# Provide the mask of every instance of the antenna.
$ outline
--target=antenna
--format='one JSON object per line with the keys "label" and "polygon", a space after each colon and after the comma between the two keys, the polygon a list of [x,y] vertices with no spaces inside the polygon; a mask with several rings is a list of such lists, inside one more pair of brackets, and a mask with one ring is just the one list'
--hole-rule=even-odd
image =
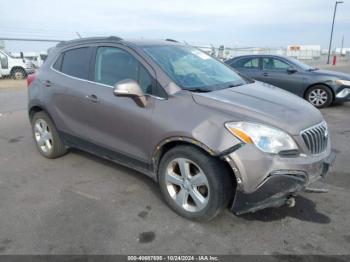
{"label": "antenna", "polygon": [[82,38],[82,36],[78,33],[80,32],[74,32],[77,34],[78,38]]}

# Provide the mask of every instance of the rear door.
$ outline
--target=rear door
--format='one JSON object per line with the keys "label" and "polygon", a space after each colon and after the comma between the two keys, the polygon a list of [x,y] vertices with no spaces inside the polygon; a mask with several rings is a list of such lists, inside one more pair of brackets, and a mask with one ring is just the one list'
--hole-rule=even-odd
{"label": "rear door", "polygon": [[8,59],[7,55],[6,55],[0,51],[0,76],[3,75],[7,75],[11,72],[9,70]]}
{"label": "rear door", "polygon": [[73,136],[87,138],[87,125],[88,117],[84,110],[87,106],[86,89],[88,88],[90,76],[90,71],[92,52],[92,48],[89,46],[80,46],[72,48],[66,50],[59,55],[52,66],[50,73],[39,75],[40,80],[45,87],[48,98],[46,107],[50,110],[50,114],[54,119],[58,129],[62,132]]}
{"label": "rear door", "polygon": [[265,56],[267,57],[262,57],[262,71],[260,76],[258,80],[262,81],[281,88],[296,94],[301,95],[303,88],[303,76],[302,72],[297,71],[293,73],[288,73],[288,68],[294,67],[285,60],[278,58]]}

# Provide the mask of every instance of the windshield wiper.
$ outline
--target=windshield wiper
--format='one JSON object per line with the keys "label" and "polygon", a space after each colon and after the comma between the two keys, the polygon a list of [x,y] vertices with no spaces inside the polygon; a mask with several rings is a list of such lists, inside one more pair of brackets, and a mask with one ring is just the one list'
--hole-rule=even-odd
{"label": "windshield wiper", "polygon": [[207,92],[211,92],[212,90],[203,89],[199,88],[195,88],[191,89],[187,88],[189,89],[184,89],[192,92],[199,92],[203,93]]}
{"label": "windshield wiper", "polygon": [[225,88],[230,88],[239,86],[243,85],[243,83],[239,83],[237,84],[230,84]]}

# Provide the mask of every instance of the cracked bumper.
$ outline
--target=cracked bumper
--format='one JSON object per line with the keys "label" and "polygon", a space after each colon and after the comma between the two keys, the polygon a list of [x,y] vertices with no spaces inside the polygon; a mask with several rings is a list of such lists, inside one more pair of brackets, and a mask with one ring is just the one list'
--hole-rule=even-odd
{"label": "cracked bumper", "polygon": [[231,211],[238,215],[243,213],[254,212],[258,210],[270,207],[278,207],[284,205],[289,197],[302,190],[309,184],[314,182],[322,177],[326,177],[335,158],[335,154],[330,150],[330,146],[322,153],[316,156],[307,156],[285,157],[269,155],[262,152],[251,145],[245,145],[239,149],[225,156],[225,160],[230,164],[237,178],[237,188],[235,197],[231,207]]}

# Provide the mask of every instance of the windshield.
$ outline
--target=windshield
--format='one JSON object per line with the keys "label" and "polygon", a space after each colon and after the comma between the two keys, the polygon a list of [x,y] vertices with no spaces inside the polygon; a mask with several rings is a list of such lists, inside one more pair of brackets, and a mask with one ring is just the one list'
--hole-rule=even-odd
{"label": "windshield", "polygon": [[288,58],[295,64],[304,70],[312,70],[317,69],[313,67],[304,63],[303,63],[300,61],[292,57]]}
{"label": "windshield", "polygon": [[14,56],[10,53],[4,50],[2,50],[5,54],[11,58],[17,58]]}
{"label": "windshield", "polygon": [[247,83],[245,80],[232,70],[225,65],[203,52],[195,48],[187,46],[150,46],[144,47],[144,51],[160,66],[177,85],[186,90],[207,92],[239,85]]}

